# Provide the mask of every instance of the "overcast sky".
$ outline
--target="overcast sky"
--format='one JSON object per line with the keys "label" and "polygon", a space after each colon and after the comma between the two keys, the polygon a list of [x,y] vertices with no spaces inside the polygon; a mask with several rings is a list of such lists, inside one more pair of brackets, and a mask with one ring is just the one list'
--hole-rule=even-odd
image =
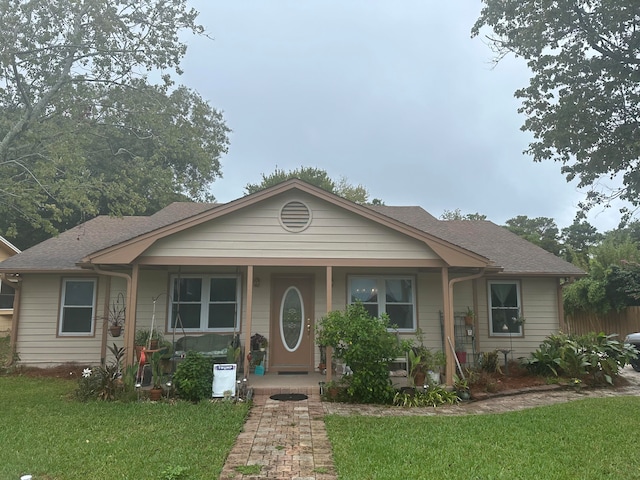
{"label": "overcast sky", "polygon": [[[471,28],[482,7],[478,0],[415,1],[295,0],[286,1],[190,0],[189,4],[201,12],[199,19],[213,39],[189,37],[187,55],[182,65],[186,72],[179,81],[196,90],[213,106],[223,111],[228,126],[233,130],[229,153],[222,158],[223,177],[213,184],[213,195],[223,203],[243,196],[246,183],[260,183],[262,173],[270,174],[278,167],[287,171],[303,166],[324,169],[333,180],[345,176],[350,183],[364,185],[372,198],[379,198],[389,205],[420,205],[438,218],[445,210],[484,214],[498,225],[518,215],[553,217],[560,228],[571,225],[581,193],[564,179],[557,162],[536,163],[524,153],[532,135],[519,130],[525,118],[517,113],[519,104],[513,91],[528,84],[529,73],[523,60],[508,58],[493,67],[491,51],[481,38],[470,39]],[[589,219],[601,232],[617,226],[617,210],[599,211]]]}

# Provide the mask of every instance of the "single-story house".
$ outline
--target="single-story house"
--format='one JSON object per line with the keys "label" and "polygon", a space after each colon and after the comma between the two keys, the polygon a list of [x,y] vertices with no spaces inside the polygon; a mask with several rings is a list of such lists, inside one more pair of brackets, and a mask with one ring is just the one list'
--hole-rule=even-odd
{"label": "single-story house", "polygon": [[[0,334],[9,331],[13,314],[13,309],[15,294],[15,289],[12,283],[0,277]],[[0,235],[0,262],[19,253],[21,251]]]}
{"label": "single-story house", "polygon": [[[585,272],[489,221],[440,221],[418,206],[358,205],[295,178],[225,204],[173,203],[150,217],[120,217],[100,216],[33,247],[0,263],[0,274],[18,287],[12,327],[12,343],[22,364],[46,366],[63,362],[98,363],[105,359],[107,341],[127,346],[128,361],[132,363],[135,330],[153,325],[170,338],[216,333],[238,333],[245,348],[254,332],[269,338],[266,372],[314,371],[321,354],[314,340],[315,324],[329,311],[342,309],[359,300],[374,316],[386,312],[402,337],[414,339],[420,333],[427,347],[445,351],[447,356],[446,379],[451,384],[456,359],[469,364],[481,352],[503,349],[521,357],[536,349],[546,336],[563,328],[562,284]],[[123,337],[110,338],[105,320],[111,301],[125,297],[127,310]],[[476,313],[468,326],[463,319],[468,309]]]}

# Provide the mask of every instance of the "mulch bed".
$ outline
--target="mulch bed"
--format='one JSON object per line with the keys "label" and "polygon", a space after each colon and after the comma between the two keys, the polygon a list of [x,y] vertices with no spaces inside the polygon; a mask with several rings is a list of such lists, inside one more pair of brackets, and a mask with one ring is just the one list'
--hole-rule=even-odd
{"label": "mulch bed", "polygon": [[86,366],[86,365],[81,366],[75,363],[68,363],[57,366],[45,368],[18,366],[12,373],[12,375],[16,375],[34,378],[59,378],[63,379],[76,380],[82,376],[82,372]]}

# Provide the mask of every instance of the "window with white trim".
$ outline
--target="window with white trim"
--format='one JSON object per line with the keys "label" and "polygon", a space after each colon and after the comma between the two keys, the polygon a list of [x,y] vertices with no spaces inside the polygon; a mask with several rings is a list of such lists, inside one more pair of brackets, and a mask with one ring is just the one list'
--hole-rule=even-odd
{"label": "window with white trim", "polygon": [[491,335],[496,336],[522,336],[523,332],[522,325],[519,321],[521,308],[520,285],[518,281],[490,281],[488,284],[490,324]]}
{"label": "window with white trim", "polygon": [[411,331],[416,329],[415,281],[413,277],[395,276],[349,276],[349,304],[360,302],[373,318],[386,312],[390,319],[390,324],[396,326],[399,331]]}
{"label": "window with white trim", "polygon": [[9,310],[13,309],[15,294],[15,289],[10,285],[6,283],[0,281],[0,310]]}
{"label": "window with white trim", "polygon": [[64,278],[62,283],[61,302],[61,306],[59,320],[59,334],[65,336],[78,336],[93,335],[95,323],[96,283],[95,279]]}
{"label": "window with white trim", "polygon": [[168,329],[192,331],[231,331],[239,329],[240,311],[240,284],[238,275],[183,275],[172,277],[171,288],[171,303],[170,308],[171,314]]}

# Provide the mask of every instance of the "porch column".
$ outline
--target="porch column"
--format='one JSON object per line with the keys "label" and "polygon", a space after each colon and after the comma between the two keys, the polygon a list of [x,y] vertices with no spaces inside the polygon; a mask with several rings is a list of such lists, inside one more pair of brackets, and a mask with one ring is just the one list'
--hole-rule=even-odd
{"label": "porch column", "polygon": [[129,291],[127,297],[127,314],[124,343],[126,348],[125,364],[128,366],[134,364],[134,356],[135,348],[134,343],[136,328],[136,317],[137,301],[139,278],[139,265],[135,262],[132,267],[131,282],[127,285]]}
{"label": "porch column", "polygon": [[[332,266],[326,266],[326,305],[327,315],[332,309]],[[326,378],[327,381],[331,381],[332,377],[332,348],[327,346],[325,351],[326,359],[326,367],[327,371]]]}
{"label": "porch column", "polygon": [[253,265],[247,265],[247,289],[246,308],[245,331],[245,337],[244,346],[245,344],[244,354],[245,358],[243,358],[244,369],[243,378],[248,378],[250,366],[247,356],[251,351],[250,347],[252,324],[252,310],[253,292],[254,272]]}
{"label": "porch column", "polygon": [[446,385],[450,386],[453,385],[453,375],[455,372],[455,363],[454,354],[449,343],[454,341],[454,323],[451,294],[449,280],[449,274],[448,267],[443,267],[441,270],[441,275],[443,295],[443,315],[444,337],[444,345],[446,361],[445,378]]}

